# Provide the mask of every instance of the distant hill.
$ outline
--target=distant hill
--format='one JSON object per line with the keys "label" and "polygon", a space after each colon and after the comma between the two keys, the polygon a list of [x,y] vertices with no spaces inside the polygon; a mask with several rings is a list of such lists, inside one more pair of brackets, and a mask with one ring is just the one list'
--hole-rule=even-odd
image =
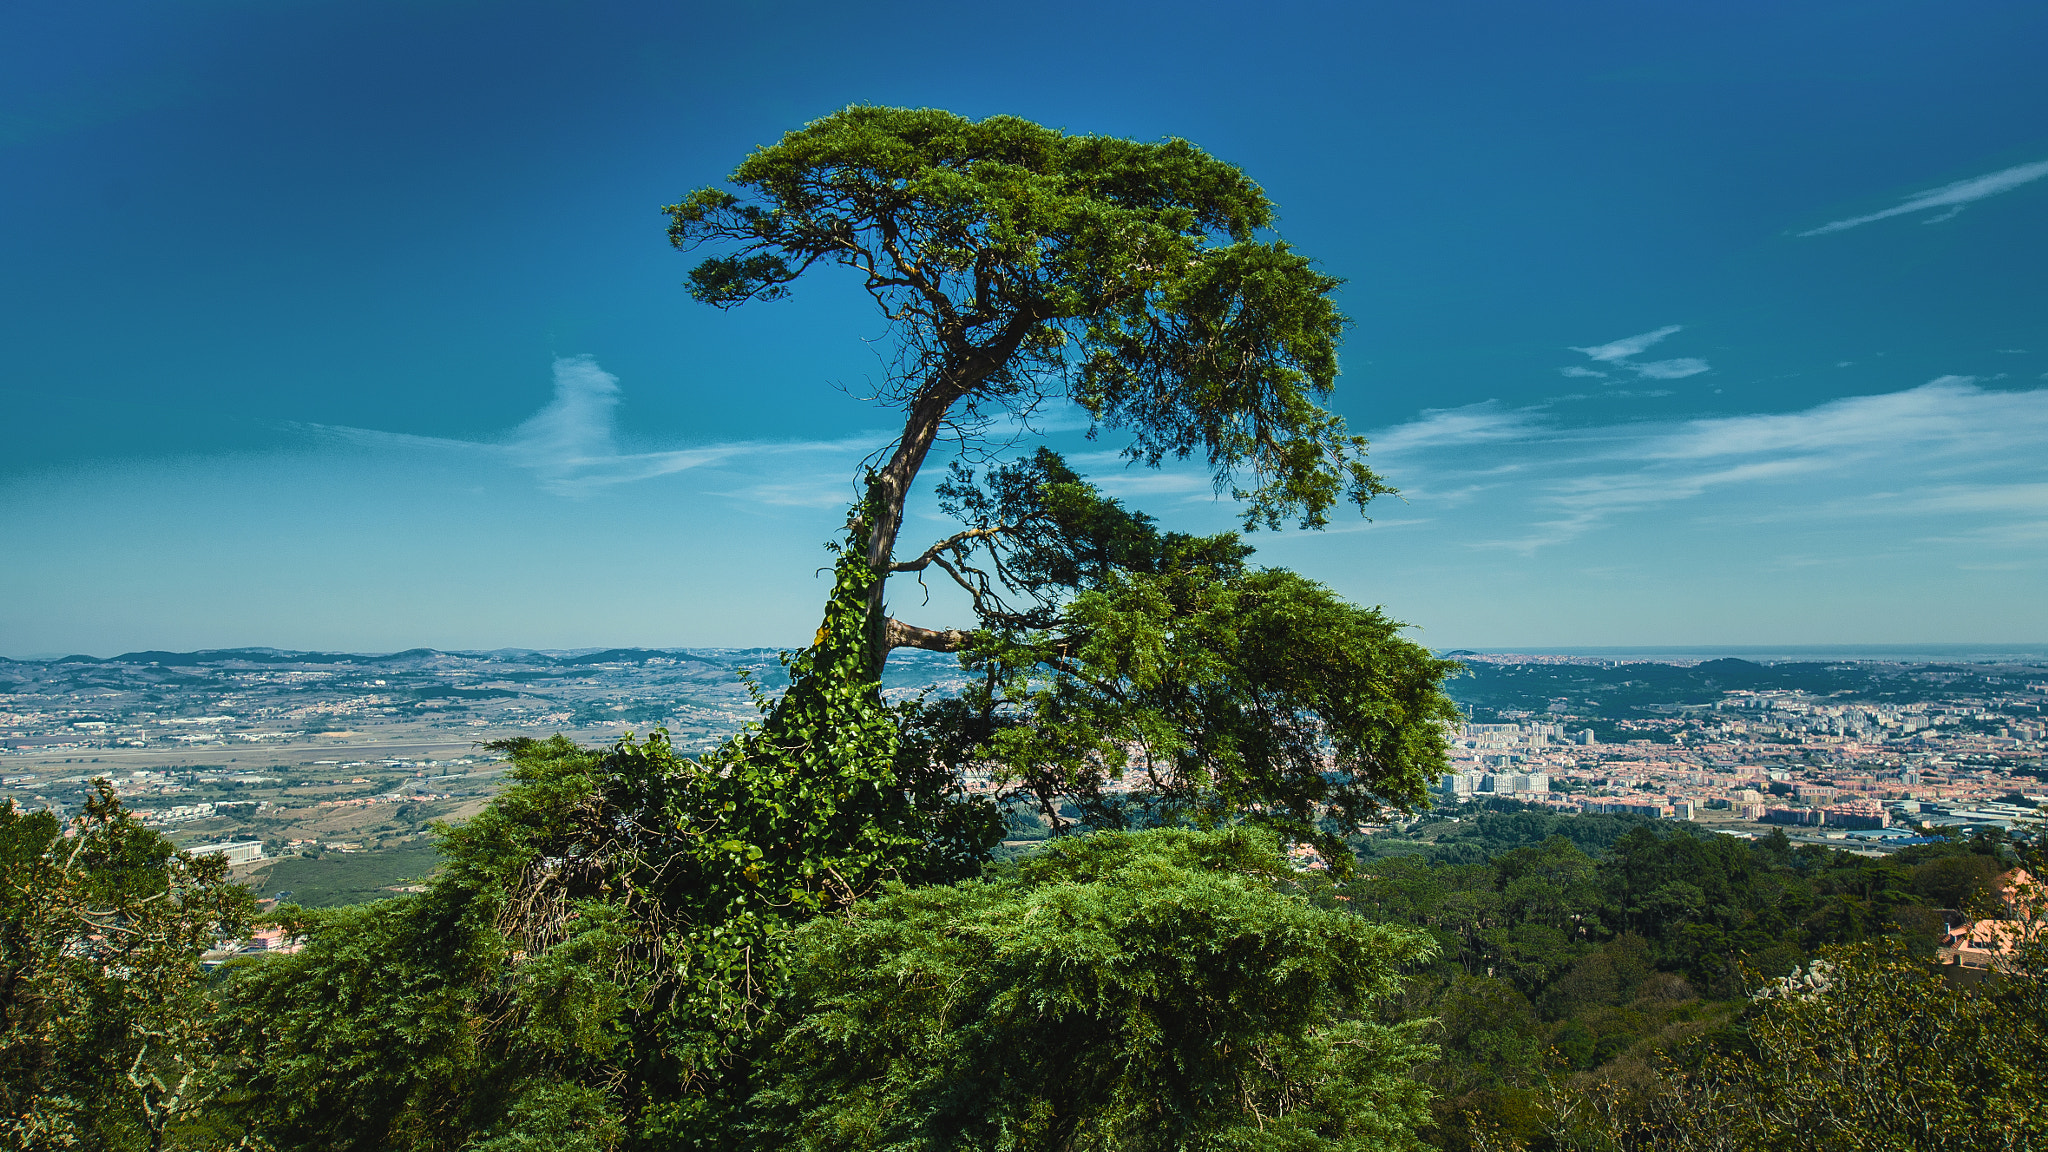
{"label": "distant hill", "polygon": [[[1594,703],[1608,710],[1712,703],[1735,691],[1800,691],[1823,696],[1841,693],[1876,699],[1899,687],[1902,678],[1927,672],[1930,667],[1847,661],[1762,664],[1735,658],[1723,658],[1690,665],[1667,663],[1504,663],[1473,661],[1448,686],[1449,693],[1467,708],[1544,712],[1553,701],[1567,701],[1573,708]],[[1990,667],[1965,665],[1954,668],[1958,674],[1981,675]]]}
{"label": "distant hill", "polygon": [[[83,655],[33,660],[0,659],[0,667],[74,667],[69,676],[95,682],[120,667],[149,669],[157,682],[178,682],[176,669],[223,671],[242,669],[313,670],[342,666],[358,673],[428,673],[472,667],[479,674],[522,680],[579,669],[640,668],[661,682],[731,680],[740,670],[748,670],[762,687],[776,691],[783,683],[778,649],[765,647],[737,648],[619,648],[547,650],[509,648],[478,652],[417,648],[386,654],[298,651],[264,647],[179,651],[137,650],[105,658]],[[949,654],[907,650],[893,654],[883,682],[888,689],[920,688],[956,669],[957,659]],[[505,690],[444,688],[414,693],[413,698],[482,699]],[[12,683],[14,678],[0,678],[0,685]]]}
{"label": "distant hill", "polygon": [[182,666],[213,666],[239,664],[277,664],[356,665],[410,663],[439,658],[562,665],[642,663],[657,659],[690,659],[726,663],[736,660],[773,659],[777,648],[629,648],[550,650],[507,648],[484,651],[440,650],[422,647],[384,654],[291,650],[263,647],[178,651],[155,650],[133,651],[109,657],[75,654],[51,658],[18,659],[0,658],[0,663],[57,665],[68,664],[112,664]]}

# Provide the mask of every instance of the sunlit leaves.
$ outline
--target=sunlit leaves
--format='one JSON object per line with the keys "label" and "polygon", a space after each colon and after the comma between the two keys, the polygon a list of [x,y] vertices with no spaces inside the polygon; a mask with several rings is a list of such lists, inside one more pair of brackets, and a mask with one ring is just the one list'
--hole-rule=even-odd
{"label": "sunlit leaves", "polygon": [[1360,506],[1391,490],[1364,462],[1366,444],[1322,407],[1338,374],[1336,350],[1346,323],[1331,298],[1340,283],[1282,242],[1257,236],[1272,223],[1271,205],[1243,172],[1178,139],[1152,143],[1060,133],[1010,116],[972,122],[945,112],[855,106],[818,120],[753,153],[730,177],[749,199],[721,189],[703,189],[666,208],[677,247],[722,246],[690,276],[694,297],[721,307],[786,295],[788,284],[821,260],[856,271],[892,323],[900,376],[885,393],[908,404],[941,393],[973,414],[994,403],[1022,414],[1049,394],[1065,394],[1106,428],[1129,432],[1131,457],[1148,464],[1200,455],[1222,487],[1244,500],[1247,525],[1276,526],[1289,517],[1319,527],[1340,500]]}
{"label": "sunlit leaves", "polygon": [[49,813],[20,813],[10,800],[0,807],[0,1139],[17,1148],[191,1147],[210,1138],[194,1119],[209,1097],[215,1054],[200,955],[222,938],[242,935],[253,911],[253,896],[230,878],[224,856],[190,857],[125,811],[105,779],[94,781],[83,810],[64,827]]}
{"label": "sunlit leaves", "polygon": [[773,1087],[761,1095],[763,1129],[804,1150],[1072,1149],[1129,1152],[1207,1147],[1317,1150],[1410,1148],[1422,1098],[1405,1070],[1424,1054],[1411,1029],[1371,1025],[1357,1016],[1393,991],[1397,966],[1428,951],[1420,936],[1317,908],[1283,889],[1290,874],[1268,839],[1242,831],[1208,834],[1162,831],[1067,840],[991,881],[897,892],[801,930]]}
{"label": "sunlit leaves", "polygon": [[1005,792],[1030,797],[1056,827],[1073,811],[1082,825],[1117,828],[1181,821],[1208,828],[1241,818],[1263,822],[1320,845],[1341,869],[1350,859],[1330,830],[1347,831],[1385,810],[1423,806],[1426,781],[1445,762],[1445,723],[1458,715],[1439,685],[1455,667],[1400,636],[1401,626],[1376,609],[1361,609],[1292,572],[1250,567],[1251,550],[1233,534],[1201,537],[1159,531],[1149,518],[1101,495],[1047,449],[1028,461],[1000,467],[980,479],[958,470],[939,491],[948,508],[975,526],[1006,525],[1006,530],[977,544],[989,557],[974,570],[992,572],[980,598],[984,628],[962,659],[971,676],[958,706],[925,716],[956,733],[940,741],[959,767],[990,771]]}

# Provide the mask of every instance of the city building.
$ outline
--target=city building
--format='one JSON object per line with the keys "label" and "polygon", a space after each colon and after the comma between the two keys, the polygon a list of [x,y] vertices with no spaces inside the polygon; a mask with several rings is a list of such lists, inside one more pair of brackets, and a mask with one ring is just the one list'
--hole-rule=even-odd
{"label": "city building", "polygon": [[225,856],[231,865],[248,863],[265,858],[262,841],[230,841],[194,846],[185,850],[195,857],[217,853]]}

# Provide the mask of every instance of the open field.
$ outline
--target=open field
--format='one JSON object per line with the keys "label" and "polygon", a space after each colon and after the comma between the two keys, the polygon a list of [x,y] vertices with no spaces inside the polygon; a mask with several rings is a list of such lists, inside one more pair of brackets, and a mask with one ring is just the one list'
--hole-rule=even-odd
{"label": "open field", "polygon": [[281,897],[308,907],[325,907],[370,901],[394,896],[400,888],[421,881],[439,865],[439,856],[430,839],[422,838],[380,849],[347,853],[333,852],[312,856],[291,855],[235,870],[238,877],[265,897]]}

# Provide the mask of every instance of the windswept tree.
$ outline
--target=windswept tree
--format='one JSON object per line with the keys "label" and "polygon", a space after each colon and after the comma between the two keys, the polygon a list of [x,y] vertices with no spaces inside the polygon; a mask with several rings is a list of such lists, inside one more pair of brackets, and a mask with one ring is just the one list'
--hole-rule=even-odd
{"label": "windswept tree", "polygon": [[[1345,319],[1331,297],[1341,283],[1272,235],[1273,205],[1242,171],[1179,139],[1153,143],[1066,134],[1007,116],[973,122],[942,111],[850,107],[751,154],[724,188],[701,189],[666,209],[675,246],[717,250],[691,271],[692,295],[722,309],[787,296],[797,280],[821,265],[858,276],[888,323],[894,358],[877,398],[903,411],[904,429],[869,475],[851,521],[850,559],[863,561],[867,674],[875,678],[893,647],[961,652],[982,678],[965,701],[921,714],[914,734],[947,763],[995,769],[1012,795],[1028,795],[1057,827],[1071,811],[1093,824],[1126,825],[1134,814],[1109,800],[1103,786],[1132,768],[1145,773],[1146,819],[1261,817],[1309,839],[1326,811],[1351,824],[1385,807],[1421,803],[1424,776],[1443,759],[1438,723],[1454,713],[1436,688],[1451,667],[1397,637],[1398,625],[1291,574],[1254,570],[1235,534],[1200,538],[1160,532],[1149,518],[1104,498],[1049,450],[978,476],[958,467],[939,492],[962,530],[909,553],[898,549],[906,502],[935,445],[948,436],[972,443],[998,425],[1025,427],[1048,401],[1071,401],[1142,465],[1198,456],[1252,527],[1323,526],[1334,509],[1393,491],[1365,462],[1366,443],[1327,409]],[[887,581],[895,574],[951,579],[968,593],[978,619],[947,628],[908,623],[888,614]]]}
{"label": "windswept tree", "polygon": [[745,196],[720,188],[700,190],[669,207],[671,242],[683,249],[711,243],[731,250],[703,260],[691,273],[692,295],[721,309],[789,295],[791,284],[819,264],[839,266],[860,277],[890,326],[896,359],[878,397],[904,411],[904,431],[870,480],[860,515],[867,563],[878,578],[869,596],[876,654],[898,646],[958,650],[960,633],[916,627],[885,616],[886,577],[1010,528],[985,524],[904,561],[896,556],[905,503],[932,449],[945,433],[973,437],[1003,416],[1026,421],[1052,397],[1070,399],[1104,428],[1130,433],[1129,457],[1151,464],[1201,453],[1221,486],[1246,502],[1246,523],[1323,525],[1340,500],[1362,506],[1389,489],[1364,462],[1366,444],[1321,406],[1337,378],[1336,350],[1346,322],[1330,297],[1340,283],[1277,239],[1260,238],[1275,218],[1269,200],[1243,172],[1178,139],[1155,143],[1066,134],[1009,116],[973,122],[942,111],[852,106],[754,152],[730,177]]}

